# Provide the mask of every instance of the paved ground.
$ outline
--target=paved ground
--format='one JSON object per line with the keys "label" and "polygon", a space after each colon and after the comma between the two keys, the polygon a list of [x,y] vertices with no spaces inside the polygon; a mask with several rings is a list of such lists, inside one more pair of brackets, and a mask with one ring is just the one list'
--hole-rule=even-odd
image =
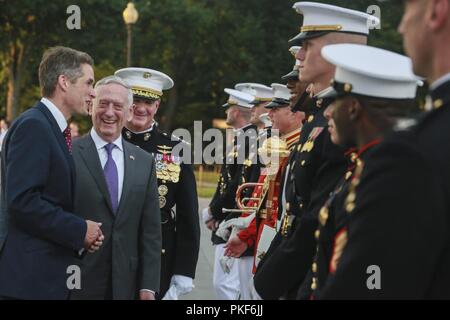
{"label": "paved ground", "polygon": [[[211,235],[211,231],[209,231],[201,220],[199,213],[201,231],[200,250],[196,273],[196,278],[194,281],[195,287],[192,292],[182,297],[181,300],[214,300],[215,298],[212,282],[214,257],[214,249],[210,240]],[[199,198],[199,209],[200,211],[209,204],[210,199]]]}

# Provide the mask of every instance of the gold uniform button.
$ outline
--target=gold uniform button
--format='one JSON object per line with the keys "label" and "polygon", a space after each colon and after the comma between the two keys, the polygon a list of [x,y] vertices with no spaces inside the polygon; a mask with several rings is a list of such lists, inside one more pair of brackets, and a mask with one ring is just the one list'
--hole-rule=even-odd
{"label": "gold uniform button", "polygon": [[314,120],[314,116],[312,115],[309,116],[307,122],[308,120],[308,123],[312,122]]}
{"label": "gold uniform button", "polygon": [[288,203],[290,202],[286,203],[286,210],[289,211],[290,209],[290,203]]}
{"label": "gold uniform button", "polygon": [[315,273],[317,273],[317,263],[313,263],[312,266],[312,271]]}
{"label": "gold uniform button", "polygon": [[317,289],[317,285],[316,280],[317,279],[313,278],[313,283],[312,281],[311,288],[312,290],[316,290]]}
{"label": "gold uniform button", "polygon": [[355,206],[356,205],[352,202],[351,202],[347,204],[346,206],[346,210],[349,214],[350,213],[354,210]]}
{"label": "gold uniform button", "polygon": [[307,161],[303,160],[302,159],[301,166],[304,166],[306,162]]}
{"label": "gold uniform button", "polygon": [[165,254],[165,249],[163,249],[161,250],[162,254]]}
{"label": "gold uniform button", "polygon": [[329,212],[328,208],[325,206],[323,207],[322,207],[319,213],[319,221],[322,227],[323,226],[324,226],[328,220]]}
{"label": "gold uniform button", "polygon": [[437,109],[443,106],[443,100],[441,99],[437,99],[439,100],[435,100],[433,103],[433,106],[436,110]]}
{"label": "gold uniform button", "polygon": [[300,208],[301,210],[304,206],[303,202],[302,204],[301,202],[299,206]]}
{"label": "gold uniform button", "polygon": [[315,232],[315,236],[316,240],[318,240],[320,236],[320,230],[316,230]]}

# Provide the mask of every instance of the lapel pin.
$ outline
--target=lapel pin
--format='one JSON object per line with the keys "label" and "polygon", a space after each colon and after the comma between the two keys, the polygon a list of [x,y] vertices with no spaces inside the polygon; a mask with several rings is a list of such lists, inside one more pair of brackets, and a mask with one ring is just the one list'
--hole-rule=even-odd
{"label": "lapel pin", "polygon": [[135,157],[132,155],[130,155],[130,159],[133,160],[135,160]]}

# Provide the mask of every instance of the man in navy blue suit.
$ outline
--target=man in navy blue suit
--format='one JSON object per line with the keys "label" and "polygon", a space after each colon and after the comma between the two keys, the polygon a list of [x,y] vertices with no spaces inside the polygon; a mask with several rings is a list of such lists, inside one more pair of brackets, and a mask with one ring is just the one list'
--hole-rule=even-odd
{"label": "man in navy blue suit", "polygon": [[75,172],[71,151],[71,137],[67,121],[73,114],[85,114],[95,95],[93,88],[94,79],[93,60],[88,54],[64,47],[53,47],[45,52],[39,67],[39,80],[43,97],[40,102],[17,118],[10,129],[4,141],[2,153],[2,180],[0,222],[0,297],[16,299],[66,299],[70,293],[67,284],[70,274],[69,265],[75,265],[83,250],[96,251],[102,243],[103,237],[99,223],[83,219],[72,213]]}

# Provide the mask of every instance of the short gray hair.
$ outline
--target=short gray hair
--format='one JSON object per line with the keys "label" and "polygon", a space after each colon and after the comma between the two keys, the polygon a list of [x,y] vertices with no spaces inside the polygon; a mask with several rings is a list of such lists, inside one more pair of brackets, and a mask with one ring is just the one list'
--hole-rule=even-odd
{"label": "short gray hair", "polygon": [[95,84],[94,89],[97,96],[97,88],[101,86],[114,83],[122,86],[126,88],[128,93],[127,97],[128,99],[128,103],[127,107],[130,107],[133,103],[133,93],[131,89],[131,87],[126,81],[121,78],[114,75],[112,75],[101,79]]}
{"label": "short gray hair", "polygon": [[59,46],[50,48],[44,52],[42,59],[39,66],[39,81],[42,95],[45,97],[52,97],[55,91],[59,75],[66,75],[72,84],[79,78],[83,76],[82,67],[83,64],[87,64],[93,67],[93,60],[87,53],[66,47]]}

